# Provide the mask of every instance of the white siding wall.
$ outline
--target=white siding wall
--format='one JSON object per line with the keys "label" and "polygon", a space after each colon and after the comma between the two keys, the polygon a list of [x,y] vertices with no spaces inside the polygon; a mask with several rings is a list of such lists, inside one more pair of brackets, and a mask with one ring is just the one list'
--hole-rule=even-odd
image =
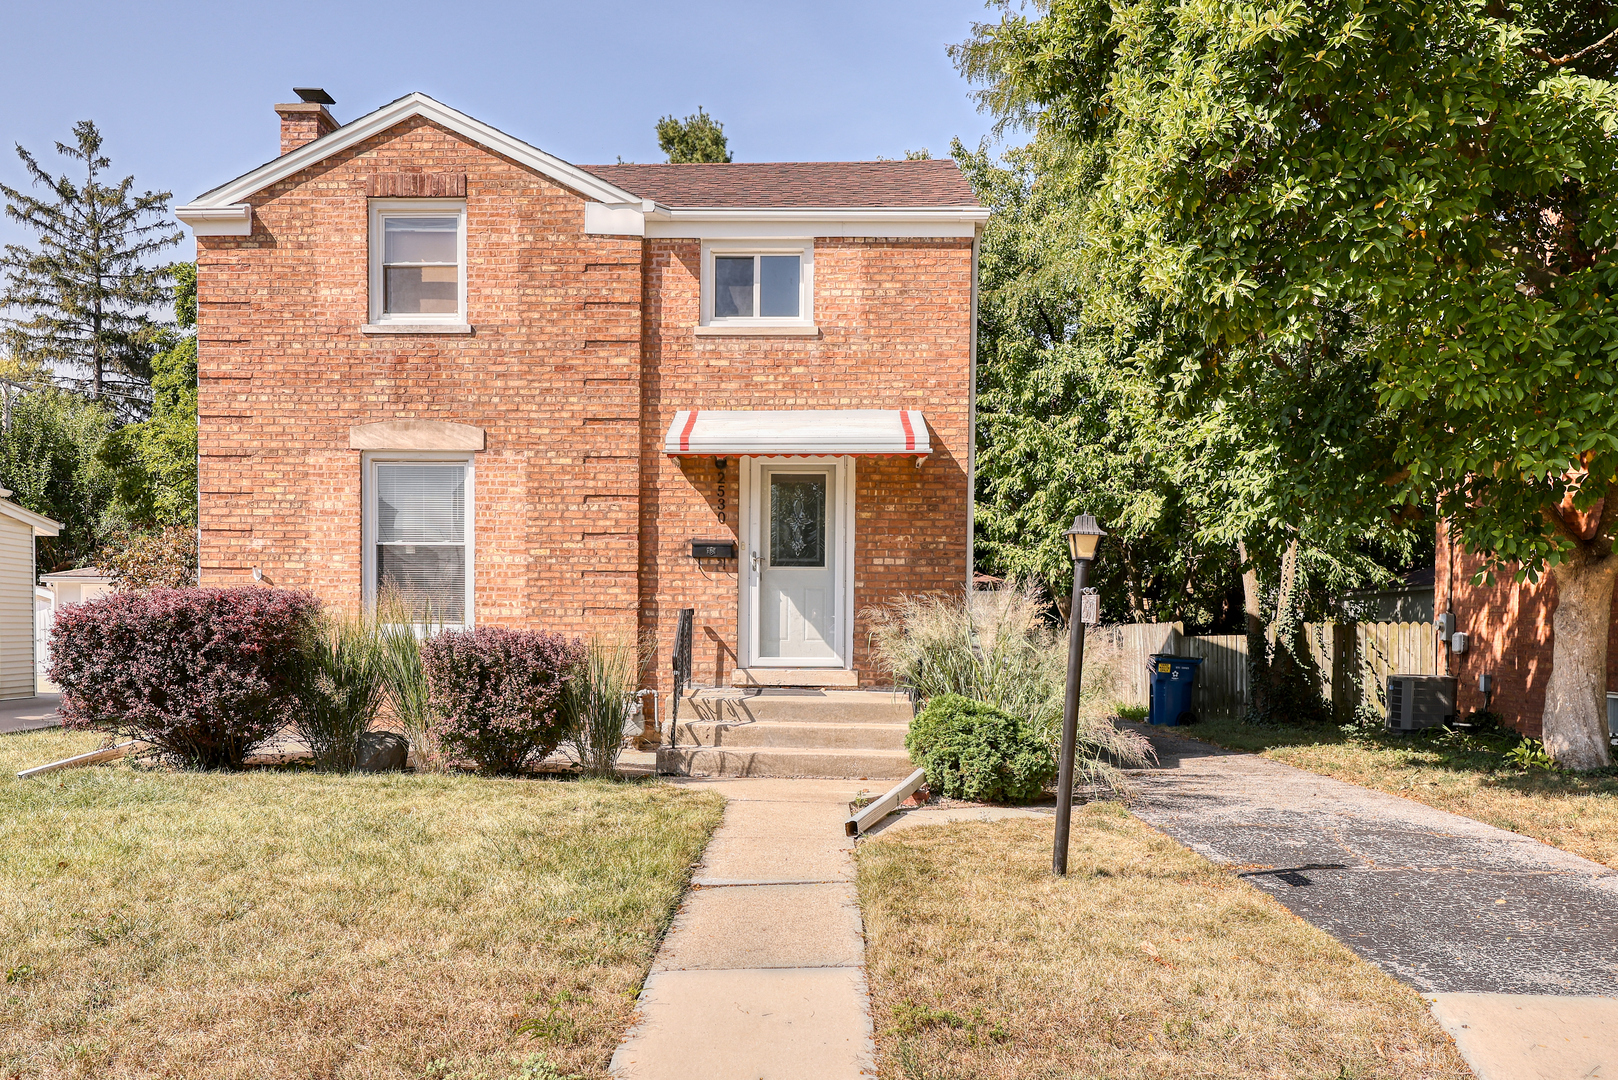
{"label": "white siding wall", "polygon": [[34,539],[31,527],[11,518],[0,516],[0,699],[31,696],[35,693],[34,636]]}

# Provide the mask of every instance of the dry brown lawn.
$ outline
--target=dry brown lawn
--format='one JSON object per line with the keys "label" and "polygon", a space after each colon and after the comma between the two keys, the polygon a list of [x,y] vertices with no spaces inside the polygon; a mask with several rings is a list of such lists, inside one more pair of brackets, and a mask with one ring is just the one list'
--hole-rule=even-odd
{"label": "dry brown lawn", "polygon": [[1132,818],[1115,804],[1096,803],[1075,810],[1069,877],[1059,880],[1050,874],[1051,824],[1026,820],[945,825],[900,831],[860,845],[859,890],[865,921],[881,1077],[911,1080],[1113,1080],[1177,1078],[1253,1078],[1343,1080],[1466,1080],[1471,1074],[1416,992],[1386,975],[1252,887]]}
{"label": "dry brown lawn", "polygon": [[82,769],[19,782],[14,771],[91,747],[94,736],[46,732],[0,739],[0,1077],[360,1078],[545,1077],[538,1055],[561,1072],[600,1076],[631,1015],[639,986],[689,875],[722,812],[722,799],[660,784],[487,779],[437,775],[331,776],[305,772],[187,773],[122,765]]}
{"label": "dry brown lawn", "polygon": [[1337,728],[1256,729],[1232,720],[1203,724],[1181,733],[1234,749],[1254,751],[1277,761],[1397,795],[1520,833],[1618,870],[1618,769],[1586,774],[1519,769],[1506,762],[1502,754],[1515,740],[1482,738],[1441,732],[1406,737],[1373,732],[1346,734]]}

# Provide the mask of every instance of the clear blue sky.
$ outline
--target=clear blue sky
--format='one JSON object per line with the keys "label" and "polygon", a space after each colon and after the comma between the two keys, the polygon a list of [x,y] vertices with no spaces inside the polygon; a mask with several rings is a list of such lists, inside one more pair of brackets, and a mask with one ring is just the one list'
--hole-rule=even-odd
{"label": "clear blue sky", "polygon": [[[270,106],[292,99],[291,86],[323,86],[338,101],[332,112],[344,123],[406,93],[418,90],[574,163],[661,162],[653,128],[661,114],[687,115],[701,105],[722,124],[739,161],[867,159],[924,147],[942,157],[954,135],[974,146],[989,128],[944,52],[990,14],[979,0],[824,0],[816,2],[454,2],[202,3],[85,0],[9,5],[0,46],[0,180],[17,187],[26,179],[11,147],[21,142],[57,173],[67,164],[51,150],[80,118],[96,120],[118,176],[134,174],[138,189],[172,190],[176,205],[275,156],[279,124]],[[14,242],[23,236],[9,220],[0,221],[0,240]]]}

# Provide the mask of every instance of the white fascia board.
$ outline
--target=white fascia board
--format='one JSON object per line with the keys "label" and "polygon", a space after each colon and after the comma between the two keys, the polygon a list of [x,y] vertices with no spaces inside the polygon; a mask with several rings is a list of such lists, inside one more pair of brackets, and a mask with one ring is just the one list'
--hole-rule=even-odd
{"label": "white fascia board", "polygon": [[0,514],[27,524],[31,527],[35,536],[52,537],[58,536],[62,527],[60,523],[26,509],[12,502],[0,500]]}
{"label": "white fascia board", "polygon": [[279,181],[415,116],[423,117],[538,172],[596,201],[612,204],[640,204],[642,199],[588,172],[472,118],[421,93],[413,93],[357,119],[195,199],[186,209],[229,207]]}
{"label": "white fascia board", "polygon": [[598,202],[586,202],[584,232],[593,235],[609,235],[641,237],[646,235],[646,216],[638,205],[616,206]]}
{"label": "white fascia board", "polygon": [[101,585],[113,584],[113,578],[108,575],[99,575],[89,576],[69,571],[50,574],[40,575],[39,580],[54,585],[58,584]]}
{"label": "white fascia board", "polygon": [[245,204],[219,207],[192,205],[177,206],[175,213],[177,218],[192,229],[196,236],[246,236],[252,233],[251,207]]}
{"label": "white fascia board", "polygon": [[781,238],[815,236],[848,236],[905,238],[972,237],[991,213],[987,208],[861,209],[777,209],[693,208],[669,209],[661,207],[647,217],[645,235],[650,238]]}
{"label": "white fascia board", "polygon": [[902,208],[897,207],[839,208],[720,207],[716,208],[688,207],[671,208],[657,205],[651,216],[656,220],[711,221],[746,220],[783,220],[804,221],[827,220],[871,221],[940,220],[985,222],[991,213],[988,208],[970,207]]}

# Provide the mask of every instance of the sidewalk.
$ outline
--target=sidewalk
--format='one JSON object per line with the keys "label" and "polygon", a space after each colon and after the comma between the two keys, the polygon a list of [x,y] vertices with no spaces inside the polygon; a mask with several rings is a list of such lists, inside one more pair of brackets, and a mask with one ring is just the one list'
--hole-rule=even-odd
{"label": "sidewalk", "polygon": [[56,710],[60,700],[60,693],[41,693],[34,697],[0,700],[0,734],[10,734],[58,726],[61,722]]}
{"label": "sidewalk", "polygon": [[1618,1078],[1618,958],[1611,941],[1618,919],[1618,872],[1532,839],[1408,800],[1281,764],[1140,727],[1157,748],[1161,767],[1134,773],[1141,790],[1132,812],[1215,862],[1226,864],[1302,918],[1322,928],[1373,963],[1426,993],[1438,1017],[1482,1080],[1558,1080],[1563,1077]]}
{"label": "sidewalk", "polygon": [[678,780],[673,782],[718,791],[730,802],[640,994],[639,1019],[613,1057],[610,1073],[621,1080],[850,1080],[876,1074],[865,974],[863,929],[854,886],[853,840],[842,835],[849,801],[862,789],[881,785],[870,781],[739,778]]}

